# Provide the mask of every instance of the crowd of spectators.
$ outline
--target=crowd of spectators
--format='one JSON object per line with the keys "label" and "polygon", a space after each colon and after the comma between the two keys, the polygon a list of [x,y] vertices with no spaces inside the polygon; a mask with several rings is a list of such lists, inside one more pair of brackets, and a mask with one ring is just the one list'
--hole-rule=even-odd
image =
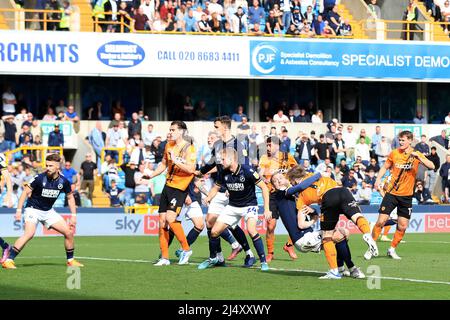
{"label": "crowd of spectators", "polygon": [[449,34],[450,28],[450,14],[450,1],[448,0],[423,0],[424,3],[429,14],[433,17],[435,21],[447,23],[448,24],[442,24],[443,31],[447,34]]}
{"label": "crowd of spectators", "polygon": [[[127,1],[105,0],[92,0],[93,13],[96,17],[103,32],[129,32],[130,28],[139,31],[152,31],[205,32],[238,33],[255,35],[272,34],[286,34],[294,36],[300,35],[305,37],[322,36],[352,36],[352,28],[348,20],[341,16],[336,5],[337,0],[268,0],[264,1],[254,0],[174,0],[137,0]],[[118,22],[123,22],[130,27],[120,28]]]}

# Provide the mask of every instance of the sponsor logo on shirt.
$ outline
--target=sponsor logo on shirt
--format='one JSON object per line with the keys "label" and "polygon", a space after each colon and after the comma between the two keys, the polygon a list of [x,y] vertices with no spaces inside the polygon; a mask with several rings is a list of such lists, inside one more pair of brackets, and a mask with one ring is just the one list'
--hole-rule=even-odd
{"label": "sponsor logo on shirt", "polygon": [[48,189],[43,188],[42,191],[41,195],[42,197],[51,198],[57,198],[59,196],[60,190]]}
{"label": "sponsor logo on shirt", "polygon": [[231,191],[244,191],[245,187],[243,183],[227,183],[226,186],[227,184],[227,189]]}

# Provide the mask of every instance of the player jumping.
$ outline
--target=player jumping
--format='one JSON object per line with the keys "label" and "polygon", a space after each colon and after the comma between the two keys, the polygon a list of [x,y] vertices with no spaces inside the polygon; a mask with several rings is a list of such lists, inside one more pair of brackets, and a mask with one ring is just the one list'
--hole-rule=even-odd
{"label": "player jumping", "polygon": [[237,150],[226,148],[221,151],[222,168],[218,171],[218,179],[205,200],[208,204],[217,194],[223,185],[229,193],[229,202],[224,211],[219,216],[213,226],[211,231],[210,246],[210,258],[199,265],[198,269],[204,269],[215,266],[219,262],[216,253],[218,249],[218,240],[221,233],[228,227],[234,227],[244,218],[246,222],[248,232],[252,239],[256,250],[260,259],[262,271],[270,270],[267,263],[262,240],[256,229],[258,217],[258,207],[255,189],[255,185],[261,188],[264,202],[264,215],[267,220],[271,218],[271,213],[269,209],[269,191],[265,183],[261,179],[258,173],[245,164],[241,165],[238,160]]}
{"label": "player jumping", "polygon": [[167,169],[166,183],[162,192],[159,209],[160,219],[159,224],[159,237],[161,252],[161,257],[154,266],[163,266],[170,265],[169,254],[169,227],[173,232],[183,248],[178,264],[182,265],[187,264],[192,253],[181,224],[176,218],[179,214],[188,194],[187,189],[194,176],[191,172],[195,171],[196,153],[194,145],[190,142],[184,139],[187,133],[187,125],[182,121],[172,121],[169,131],[169,140],[165,148],[164,157],[158,167],[149,176],[150,179],[161,174]]}
{"label": "player jumping", "polygon": [[[259,164],[260,172],[259,170],[260,175],[264,177],[266,183],[270,191],[270,209],[272,213],[272,218],[267,223],[266,241],[268,254],[267,255],[267,262],[270,262],[274,258],[274,254],[275,231],[277,220],[280,215],[276,203],[274,190],[270,182],[272,175],[279,172],[284,174],[291,168],[296,166],[297,162],[291,154],[287,152],[280,152],[280,139],[275,136],[271,136],[266,139],[267,153],[261,157]],[[289,255],[293,259],[298,258],[294,251],[290,238],[283,248]]]}
{"label": "player jumping", "polygon": [[[416,176],[420,162],[430,170],[435,168],[434,163],[426,158],[422,153],[415,151],[411,146],[413,138],[412,132],[406,130],[399,133],[398,136],[400,147],[392,151],[388,157],[384,165],[379,172],[374,186],[377,190],[381,185],[381,179],[385,174],[387,170],[391,170],[391,178],[386,188],[386,191],[379,209],[379,216],[375,226],[372,231],[372,235],[373,239],[378,239],[382,228],[389,219],[391,213],[396,207],[398,217],[397,228],[390,246],[387,252],[388,256],[394,259],[401,259],[396,252],[396,248],[401,241],[409,224],[409,220],[412,212],[412,198],[414,190]],[[373,252],[367,251],[363,257],[368,260],[377,255],[373,254]]]}
{"label": "player jumping", "polygon": [[[73,231],[76,225],[76,208],[74,196],[73,196],[70,182],[59,172],[61,160],[60,154],[51,154],[46,157],[46,172],[37,175],[28,183],[24,185],[24,190],[19,200],[15,217],[16,221],[22,221],[22,209],[26,200],[26,204],[24,212],[25,216],[25,229],[24,233],[15,243],[9,254],[8,258],[2,264],[3,268],[10,269],[16,269],[14,260],[27,243],[34,236],[38,222],[43,223],[47,229],[52,229],[64,235],[65,239],[64,243],[66,252],[67,262],[67,266],[83,267],[83,265],[74,259],[74,236]],[[61,192],[66,193],[71,214],[71,218],[69,224],[52,208],[56,200]]]}

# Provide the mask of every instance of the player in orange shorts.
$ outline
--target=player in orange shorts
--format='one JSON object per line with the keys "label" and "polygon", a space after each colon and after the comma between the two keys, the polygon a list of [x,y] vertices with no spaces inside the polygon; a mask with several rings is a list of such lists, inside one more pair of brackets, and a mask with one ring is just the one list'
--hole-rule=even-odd
{"label": "player in orange shorts", "polygon": [[[259,174],[264,177],[264,181],[267,185],[270,192],[270,210],[272,213],[272,219],[267,221],[266,241],[268,253],[266,259],[268,263],[274,258],[274,251],[275,231],[277,220],[280,216],[278,211],[274,189],[270,181],[273,174],[280,173],[285,174],[289,169],[296,166],[297,162],[291,154],[287,152],[279,152],[280,144],[280,139],[275,136],[271,136],[266,139],[267,153],[262,156],[259,162]],[[287,252],[292,259],[297,259],[291,239],[290,238],[283,248]]]}
{"label": "player in orange shorts", "polygon": [[187,125],[182,121],[172,121],[169,131],[169,140],[165,148],[164,157],[158,167],[149,176],[150,179],[162,173],[167,169],[166,183],[161,195],[159,210],[160,217],[159,234],[161,257],[154,266],[164,266],[170,264],[169,257],[169,226],[182,246],[182,250],[178,264],[187,264],[192,253],[180,222],[176,220],[179,214],[188,194],[188,187],[194,177],[193,173],[195,169],[196,159],[196,150],[191,141],[186,141]]}
{"label": "player in orange shorts", "polygon": [[[391,213],[396,207],[398,216],[397,227],[394,237],[388,250],[387,255],[394,259],[401,259],[396,252],[396,248],[401,241],[409,224],[409,220],[412,212],[412,198],[414,191],[416,176],[419,164],[421,163],[429,169],[434,169],[435,167],[432,161],[428,160],[422,153],[416,151],[410,146],[414,135],[409,131],[402,131],[398,135],[400,147],[391,152],[383,167],[379,171],[375,184],[375,188],[379,189],[381,185],[381,179],[388,169],[391,173],[391,178],[386,188],[386,191],[379,209],[379,216],[376,224],[372,231],[372,235],[373,239],[378,239],[382,229],[385,224],[389,219]],[[365,253],[364,258],[368,260],[375,256],[373,253],[369,251]]]}

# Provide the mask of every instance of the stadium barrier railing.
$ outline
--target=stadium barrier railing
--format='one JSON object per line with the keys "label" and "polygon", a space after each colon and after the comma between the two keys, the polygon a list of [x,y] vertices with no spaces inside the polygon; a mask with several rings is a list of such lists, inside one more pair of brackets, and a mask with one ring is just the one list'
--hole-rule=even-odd
{"label": "stadium barrier railing", "polygon": [[[19,30],[34,29],[29,27],[31,24],[36,23],[42,25],[43,31],[47,31],[50,24],[58,24],[63,20],[59,19],[55,19],[50,16],[53,14],[61,14],[63,10],[41,10],[35,9],[13,8],[0,8],[0,14],[3,14],[6,23],[10,26],[14,26],[14,30]],[[79,30],[79,26],[73,25],[74,19],[71,19],[71,29]]]}
{"label": "stadium barrier railing", "polygon": [[6,162],[8,165],[10,157],[12,156],[16,153],[20,152],[25,153],[28,151],[36,151],[43,152],[42,156],[40,154],[41,161],[39,161],[41,165],[41,166],[45,168],[46,164],[46,155],[52,152],[46,152],[44,155],[44,152],[54,150],[58,151],[61,157],[63,156],[63,147],[53,146],[24,146],[11,150],[5,152],[6,158]]}
{"label": "stadium barrier railing", "polygon": [[126,148],[122,147],[105,147],[101,149],[101,164],[102,162],[103,164],[106,152],[107,151],[117,151],[118,153],[118,159],[117,166],[121,166],[123,162],[123,155],[125,151]]}
{"label": "stadium barrier railing", "polygon": [[154,206],[146,204],[136,204],[132,206],[124,206],[124,210],[126,214],[158,214],[158,212],[159,206]]}

